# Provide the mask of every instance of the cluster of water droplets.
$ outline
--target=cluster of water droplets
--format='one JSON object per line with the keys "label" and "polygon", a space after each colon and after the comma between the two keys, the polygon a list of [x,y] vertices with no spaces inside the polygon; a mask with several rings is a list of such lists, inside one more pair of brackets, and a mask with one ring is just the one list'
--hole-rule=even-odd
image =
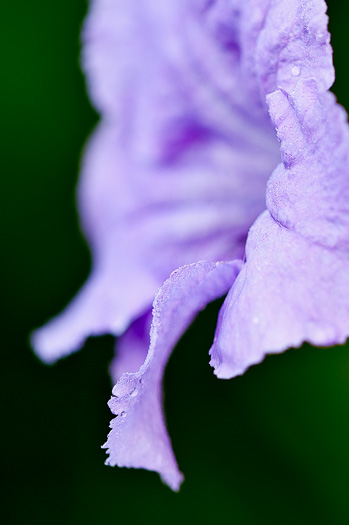
{"label": "cluster of water droplets", "polygon": [[125,374],[120,380],[113,388],[112,393],[112,397],[108,403],[110,408],[114,415],[124,418],[127,416],[127,411],[132,405],[133,399],[137,397],[142,384],[142,378],[135,377],[133,374]]}

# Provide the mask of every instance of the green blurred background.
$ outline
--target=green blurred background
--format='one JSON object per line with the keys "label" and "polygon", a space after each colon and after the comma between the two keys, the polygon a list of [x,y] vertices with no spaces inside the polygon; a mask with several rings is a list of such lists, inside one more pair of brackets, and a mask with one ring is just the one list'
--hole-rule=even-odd
{"label": "green blurred background", "polygon": [[[3,308],[1,387],[2,439],[2,524],[167,524],[190,523],[279,524],[349,523],[349,353],[346,347],[321,350],[308,347],[267,358],[263,364],[249,370],[244,376],[230,381],[217,381],[209,367],[207,354],[212,338],[219,304],[213,304],[202,314],[181,341],[171,359],[165,378],[167,421],[178,461],[186,479],[179,494],[174,494],[151,472],[104,467],[105,453],[100,447],[108,433],[110,384],[106,370],[113,354],[113,337],[88,340],[84,350],[52,367],[43,366],[33,355],[28,344],[28,333],[62,308],[88,275],[89,253],[79,233],[74,198],[81,149],[97,118],[88,101],[79,67],[79,30],[88,5],[82,0],[54,1],[2,3],[0,20],[2,45],[2,101],[1,144],[3,161],[1,203],[3,233],[1,264]],[[334,90],[341,103],[349,109],[348,30],[349,4],[330,0],[329,11],[337,79]]]}

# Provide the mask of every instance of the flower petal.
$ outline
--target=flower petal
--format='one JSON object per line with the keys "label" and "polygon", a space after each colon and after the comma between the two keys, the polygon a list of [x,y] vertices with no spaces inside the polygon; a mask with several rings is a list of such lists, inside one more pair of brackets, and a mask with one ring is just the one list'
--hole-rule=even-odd
{"label": "flower petal", "polygon": [[120,335],[132,321],[147,310],[157,289],[175,268],[199,260],[230,260],[242,256],[248,228],[265,206],[265,187],[268,176],[280,160],[278,147],[263,101],[253,100],[245,89],[245,79],[242,73],[240,31],[240,8],[238,2],[172,1],[161,4],[152,0],[141,4],[133,0],[95,0],[83,31],[84,47],[83,62],[93,100],[103,115],[103,120],[86,148],[79,188],[79,210],[83,229],[92,249],[93,265],[90,278],[77,296],[63,313],[34,334],[33,346],[44,361],[51,362],[81,347],[87,336],[108,333]]}
{"label": "flower petal", "polygon": [[[283,71],[277,75],[282,86],[267,96],[270,114],[281,142],[281,155],[283,163],[278,166],[267,184],[267,211],[258,219],[249,234],[246,247],[246,263],[228,296],[222,309],[211,354],[211,363],[218,377],[229,378],[244,372],[248,366],[260,362],[267,353],[281,352],[292,346],[300,346],[305,340],[317,346],[327,346],[344,342],[349,334],[349,276],[349,134],[346,114],[336,101],[334,96],[326,91],[332,80],[332,65],[328,64],[329,55],[323,2],[303,3],[297,2],[298,10],[303,9],[296,35],[304,23],[303,34],[307,37],[298,47],[303,75],[297,69],[298,82],[286,82]],[[281,70],[292,72],[293,55],[284,51]],[[318,8],[318,16],[311,20],[305,17],[304,10],[314,14]],[[271,18],[267,21],[288,20],[285,7],[283,17]],[[301,53],[307,44],[307,53]]]}
{"label": "flower petal", "polygon": [[280,353],[291,347],[299,347],[305,340],[317,346],[328,346],[344,343],[349,334],[349,275],[348,270],[349,258],[347,253],[334,251],[310,242],[304,237],[279,225],[266,210],[251,229],[247,245],[247,261],[228,296],[221,310],[214,343],[210,351],[212,365],[215,369],[215,374],[220,378],[230,378],[243,373],[250,365],[260,363],[267,353]]}
{"label": "flower petal", "polygon": [[124,374],[114,388],[112,398],[109,403],[110,409],[117,417],[111,423],[111,430],[104,448],[108,448],[109,458],[106,464],[155,470],[159,472],[163,480],[174,490],[178,490],[183,477],[178,468],[167,432],[162,407],[162,378],[165,367],[172,350],[197,313],[205,307],[207,303],[223,295],[231,286],[241,267],[241,261],[215,263],[201,262],[183,267],[173,273],[159,291],[154,301],[153,320],[151,330],[151,341],[146,361],[137,373]]}

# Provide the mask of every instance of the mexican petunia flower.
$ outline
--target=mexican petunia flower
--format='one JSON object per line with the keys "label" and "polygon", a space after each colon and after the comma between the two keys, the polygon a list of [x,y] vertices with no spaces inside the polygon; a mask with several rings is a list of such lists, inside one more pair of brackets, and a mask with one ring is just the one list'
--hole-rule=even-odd
{"label": "mexican petunia flower", "polygon": [[102,118],[86,148],[78,192],[81,225],[92,250],[93,264],[90,278],[66,310],[32,336],[37,354],[48,363],[79,349],[88,336],[109,333],[119,336],[111,373],[115,384],[109,405],[114,417],[106,445],[109,456],[107,464],[156,470],[170,487],[177,491],[182,480],[166,429],[162,406],[162,376],[170,353],[197,313],[209,302],[227,293],[218,321],[214,342],[210,351],[211,363],[218,378],[233,378],[271,353],[278,353],[307,341],[320,347],[344,342],[349,334],[349,138],[346,114],[329,91],[335,77],[324,0],[147,0],[93,0],[83,31],[83,63],[91,98]]}

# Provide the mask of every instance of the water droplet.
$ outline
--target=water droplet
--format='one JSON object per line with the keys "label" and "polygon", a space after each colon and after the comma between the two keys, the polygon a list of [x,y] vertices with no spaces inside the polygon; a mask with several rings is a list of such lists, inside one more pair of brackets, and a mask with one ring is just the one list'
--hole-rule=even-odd
{"label": "water droplet", "polygon": [[126,418],[127,413],[124,411],[122,411],[120,415],[120,416],[124,418],[125,416]]}
{"label": "water droplet", "polygon": [[135,389],[131,392],[130,396],[133,397],[137,396],[138,395],[138,391],[139,390]]}
{"label": "water droplet", "polygon": [[296,77],[300,75],[300,67],[298,66],[293,66],[291,72],[292,76]]}

